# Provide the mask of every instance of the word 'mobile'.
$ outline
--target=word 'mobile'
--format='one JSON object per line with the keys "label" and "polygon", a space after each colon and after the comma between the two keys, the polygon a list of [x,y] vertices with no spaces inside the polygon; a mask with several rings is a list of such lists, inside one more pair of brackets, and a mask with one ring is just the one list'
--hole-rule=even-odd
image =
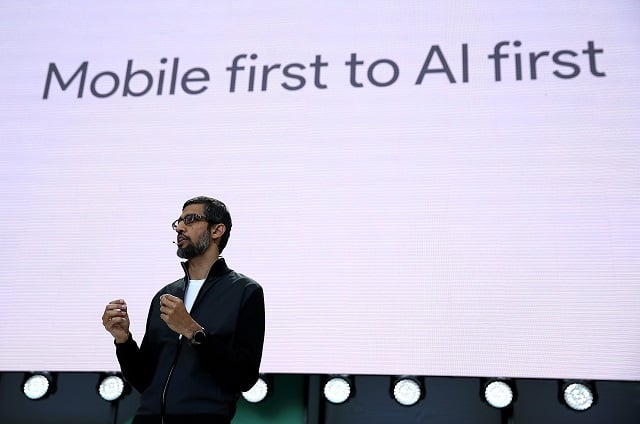
{"label": "word 'mobile'", "polygon": [[[120,90],[124,97],[130,96],[137,97],[145,95],[154,89],[156,95],[162,95],[166,93],[174,95],[178,89],[189,95],[195,95],[205,92],[209,86],[203,84],[210,81],[210,76],[207,70],[201,67],[190,68],[185,71],[179,71],[179,58],[174,58],[170,70],[162,69],[158,70],[156,75],[145,69],[133,69],[133,60],[128,60],[124,77],[119,77],[117,73],[112,71],[106,71],[100,72],[91,78],[89,85],[89,90],[92,95],[98,98],[110,97]],[[77,97],[82,98],[85,93],[89,63],[85,60],[66,81],[63,77],[55,63],[50,63],[44,88],[43,99],[48,99],[50,92],[53,77],[64,92],[77,80]],[[163,65],[169,62],[165,57],[160,60]],[[135,83],[131,82],[135,78]]]}

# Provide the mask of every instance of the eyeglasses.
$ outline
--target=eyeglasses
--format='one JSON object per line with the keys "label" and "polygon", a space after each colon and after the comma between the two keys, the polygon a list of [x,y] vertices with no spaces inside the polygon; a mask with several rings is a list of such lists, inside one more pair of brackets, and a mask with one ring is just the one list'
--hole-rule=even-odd
{"label": "eyeglasses", "polygon": [[209,219],[204,216],[197,214],[189,214],[185,216],[177,219],[171,224],[174,231],[175,229],[176,231],[178,224],[179,226],[180,222],[184,221],[185,225],[190,225],[197,221],[209,221]]}

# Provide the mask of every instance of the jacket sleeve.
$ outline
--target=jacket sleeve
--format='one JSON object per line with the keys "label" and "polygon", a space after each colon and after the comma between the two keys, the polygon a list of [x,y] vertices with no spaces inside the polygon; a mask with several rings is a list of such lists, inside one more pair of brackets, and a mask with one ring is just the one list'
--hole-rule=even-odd
{"label": "jacket sleeve", "polygon": [[221,337],[215,334],[208,334],[205,342],[198,349],[204,360],[208,369],[216,376],[221,384],[234,390],[241,391],[249,390],[258,379],[264,341],[265,323],[265,311],[263,290],[259,288],[252,292],[241,307],[233,340],[230,344]]}
{"label": "jacket sleeve", "polygon": [[144,353],[148,351],[147,343],[144,338],[140,348],[136,343],[131,334],[129,334],[129,338],[125,343],[119,344],[115,344],[116,348],[116,355],[123,375],[127,382],[133,386],[137,391],[141,393],[147,388],[151,381],[153,376],[153,364],[148,355]]}

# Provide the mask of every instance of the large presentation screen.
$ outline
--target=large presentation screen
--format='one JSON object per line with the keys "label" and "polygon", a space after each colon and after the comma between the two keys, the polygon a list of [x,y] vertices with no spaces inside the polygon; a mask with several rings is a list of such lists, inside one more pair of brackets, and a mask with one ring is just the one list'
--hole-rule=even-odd
{"label": "large presentation screen", "polygon": [[0,256],[0,370],[102,371],[118,369],[111,337],[102,327],[101,316],[107,301],[122,298],[128,302],[134,338],[140,342],[153,294],[182,275],[171,226],[186,199],[204,194],[226,202],[235,222],[224,256],[230,267],[257,280],[265,288],[266,332],[262,371],[266,373],[332,373],[640,380],[640,4],[636,1],[490,1],[302,1],[252,2],[45,2],[3,1],[0,5],[0,220],[4,225]]}

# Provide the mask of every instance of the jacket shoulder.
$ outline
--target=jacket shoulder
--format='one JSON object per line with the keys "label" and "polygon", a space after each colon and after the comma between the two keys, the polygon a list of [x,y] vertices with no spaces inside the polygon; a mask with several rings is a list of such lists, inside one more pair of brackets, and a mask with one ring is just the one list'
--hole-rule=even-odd
{"label": "jacket shoulder", "polygon": [[255,294],[263,295],[263,290],[261,285],[255,280],[241,273],[231,270],[225,277],[225,282],[223,285],[230,289],[230,293],[236,293],[236,295],[245,300],[251,297]]}

